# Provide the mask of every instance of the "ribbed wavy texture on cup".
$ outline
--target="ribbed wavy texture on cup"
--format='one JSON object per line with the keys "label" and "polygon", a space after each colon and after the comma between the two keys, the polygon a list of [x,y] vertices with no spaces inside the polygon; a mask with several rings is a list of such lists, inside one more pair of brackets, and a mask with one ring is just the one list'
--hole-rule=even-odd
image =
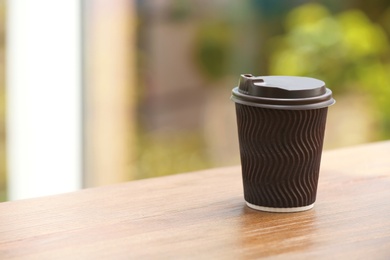
{"label": "ribbed wavy texture on cup", "polygon": [[280,110],[241,105],[236,103],[237,120],[238,128],[245,200],[250,203],[260,206],[284,208],[307,206],[315,202],[324,135],[327,112],[327,108],[308,110]]}

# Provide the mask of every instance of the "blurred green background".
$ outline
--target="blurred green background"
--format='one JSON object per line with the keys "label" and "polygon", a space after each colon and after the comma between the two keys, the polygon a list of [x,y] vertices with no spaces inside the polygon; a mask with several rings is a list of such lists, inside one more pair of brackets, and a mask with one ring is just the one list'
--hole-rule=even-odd
{"label": "blurred green background", "polygon": [[[329,112],[325,144],[325,149],[376,141],[390,139],[390,2],[386,0],[307,1],[287,0],[208,1],[170,0],[163,1],[141,0],[137,2],[137,79],[137,122],[132,122],[137,127],[136,157],[131,168],[137,178],[152,177],[239,163],[234,106],[229,100],[231,90],[235,85],[240,74],[249,73],[256,75],[292,75],[314,77],[323,80],[333,92],[337,103]],[[0,200],[6,200],[5,104],[6,100],[4,71],[5,65],[5,24],[6,6],[5,1],[0,1]]]}

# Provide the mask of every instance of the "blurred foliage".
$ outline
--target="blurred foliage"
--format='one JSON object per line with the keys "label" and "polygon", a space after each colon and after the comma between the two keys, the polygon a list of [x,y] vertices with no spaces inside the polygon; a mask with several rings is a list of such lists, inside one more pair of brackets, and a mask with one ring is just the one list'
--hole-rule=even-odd
{"label": "blurred foliage", "polygon": [[192,3],[188,0],[173,0],[171,9],[170,10],[169,14],[169,18],[174,21],[179,22],[188,19],[192,11],[191,4]]}
{"label": "blurred foliage", "polygon": [[211,164],[204,151],[205,144],[202,135],[196,132],[192,133],[184,132],[172,134],[162,134],[158,135],[145,133],[144,131],[140,131],[137,136],[137,143],[138,158],[136,158],[137,164],[137,174],[136,178],[144,178],[168,175],[175,173],[179,173],[209,168]]}
{"label": "blurred foliage", "polygon": [[229,1],[217,3],[215,2],[210,2],[208,7],[216,12],[210,11],[203,15],[196,32],[196,36],[193,46],[194,51],[193,56],[197,68],[205,79],[209,81],[211,86],[216,81],[223,79],[227,75],[237,75],[244,71],[248,73],[253,73],[257,72],[257,64],[262,62],[257,59],[259,47],[257,46],[258,38],[263,36],[259,31],[259,18],[256,10],[251,3],[251,1]]}
{"label": "blurred foliage", "polygon": [[327,8],[319,4],[311,3],[299,7],[289,12],[285,21],[286,34],[270,39],[269,46],[271,50],[270,65],[270,74],[280,74],[315,77],[324,80],[331,89],[336,93],[348,91],[356,91],[365,93],[373,99],[373,104],[377,107],[378,115],[372,115],[379,117],[381,135],[385,138],[390,138],[390,51],[389,40],[384,29],[372,21],[360,10],[348,10],[336,15],[331,14]]}
{"label": "blurred foliage", "polygon": [[228,73],[229,64],[228,59],[231,52],[232,38],[233,36],[231,27],[228,23],[221,21],[210,21],[201,25],[195,43],[196,49],[195,47],[194,60],[204,77],[213,80],[219,79]]}

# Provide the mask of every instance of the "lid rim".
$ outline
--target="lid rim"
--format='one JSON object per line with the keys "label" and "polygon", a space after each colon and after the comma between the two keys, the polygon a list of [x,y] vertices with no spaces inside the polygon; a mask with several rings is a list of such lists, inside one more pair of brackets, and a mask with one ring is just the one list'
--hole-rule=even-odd
{"label": "lid rim", "polygon": [[332,96],[332,91],[326,87],[326,93],[320,96],[304,98],[289,99],[275,98],[271,98],[254,96],[246,95],[238,91],[239,87],[235,87],[232,91],[231,100],[237,103],[250,106],[266,108],[274,109],[291,110],[304,110],[317,109],[327,107],[333,105],[335,101]]}

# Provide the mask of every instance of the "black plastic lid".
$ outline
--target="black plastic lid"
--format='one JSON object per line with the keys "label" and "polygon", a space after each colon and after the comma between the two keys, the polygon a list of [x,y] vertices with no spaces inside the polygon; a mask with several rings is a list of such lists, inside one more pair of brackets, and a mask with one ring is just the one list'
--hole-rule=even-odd
{"label": "black plastic lid", "polygon": [[324,82],[314,78],[290,76],[271,76],[257,77],[250,74],[244,74],[240,76],[239,86],[233,89],[231,98],[234,102],[246,105],[277,109],[300,110],[323,108],[334,104],[335,100],[333,99],[331,90],[326,87]]}

